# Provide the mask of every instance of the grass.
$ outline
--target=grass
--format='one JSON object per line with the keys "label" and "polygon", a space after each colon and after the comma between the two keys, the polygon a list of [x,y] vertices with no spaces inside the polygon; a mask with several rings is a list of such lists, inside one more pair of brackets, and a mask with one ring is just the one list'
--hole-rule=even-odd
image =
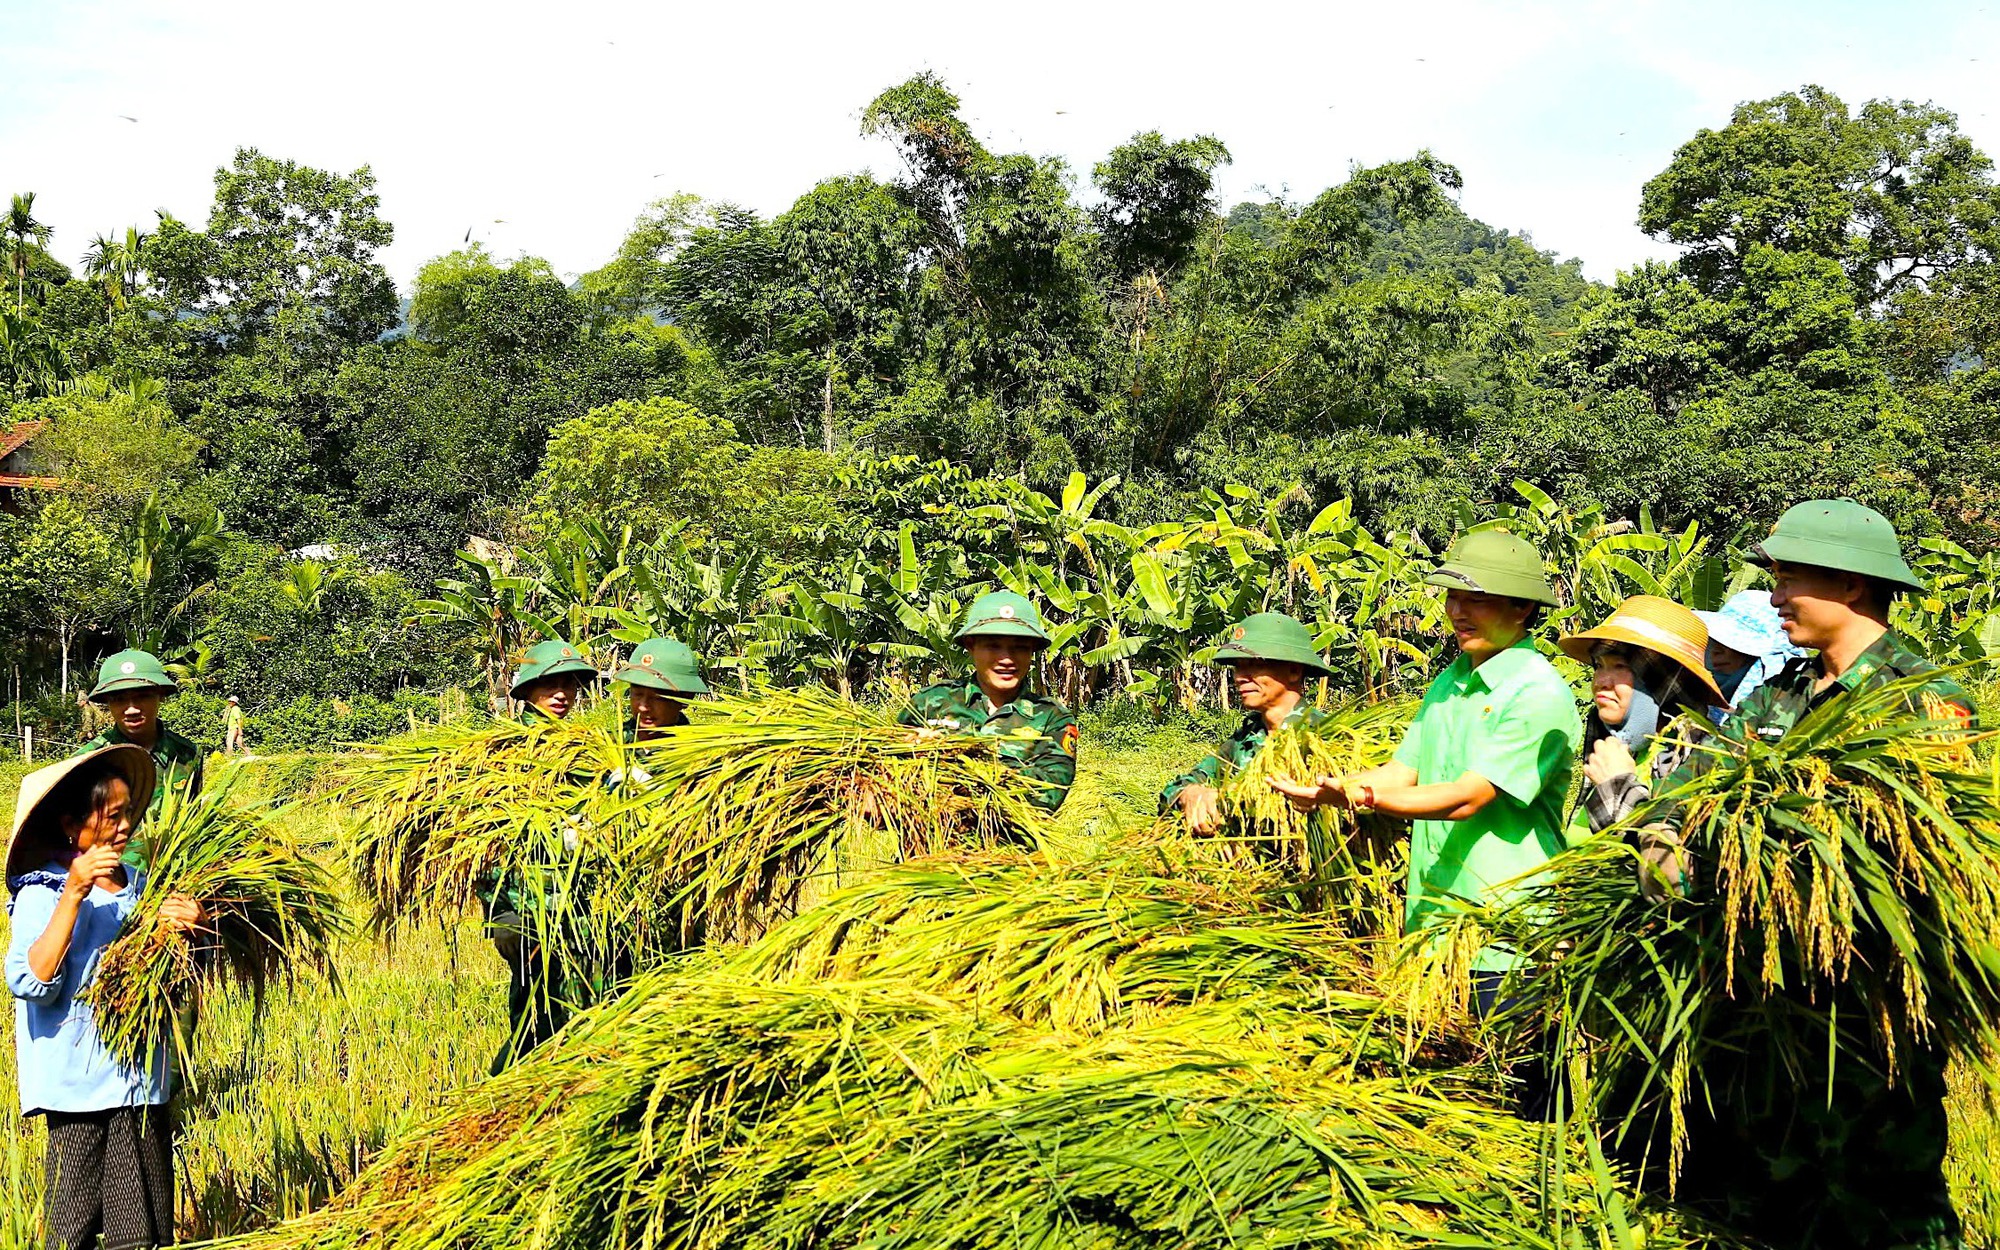
{"label": "grass", "polygon": [[[189,1238],[250,1230],[318,1205],[402,1127],[428,1118],[450,1091],[481,1078],[505,1031],[502,966],[473,920],[448,929],[422,925],[403,934],[392,953],[359,939],[339,948],[342,996],[311,980],[273,994],[264,1017],[253,1025],[247,1001],[229,1000],[206,1015],[199,1047],[206,1079],[200,1102],[184,1109],[180,1153],[181,1229]],[[1055,838],[1075,848],[1151,825],[1158,787],[1200,757],[1208,742],[1180,729],[1104,732],[1087,723],[1078,782],[1057,823]],[[2000,1247],[2000,1119],[1970,1081],[1954,1085],[1951,1178],[1974,1247]],[[39,1247],[40,1125],[0,1114],[0,1250]],[[315,771],[300,759],[274,761],[267,786],[288,791]],[[0,1047],[0,1089],[13,1090],[13,1046]],[[26,768],[0,762],[0,792],[9,793]]]}

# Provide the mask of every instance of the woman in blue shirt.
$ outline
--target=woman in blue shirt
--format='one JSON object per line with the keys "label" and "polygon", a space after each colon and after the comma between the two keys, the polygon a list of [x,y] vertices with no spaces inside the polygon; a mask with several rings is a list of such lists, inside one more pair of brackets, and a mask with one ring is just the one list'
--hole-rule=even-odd
{"label": "woman in blue shirt", "polygon": [[[155,765],[144,748],[122,743],[39,770],[22,781],[5,863],[11,921],[4,976],[15,1003],[17,1073],[23,1114],[44,1116],[47,1126],[45,1236],[49,1250],[68,1250],[95,1245],[101,1232],[108,1250],[164,1245],[173,1241],[172,1129],[167,1106],[172,1081],[164,1046],[142,1066],[120,1061],[107,1052],[83,993],[94,979],[100,958],[145,889],[145,870],[120,862],[154,787]],[[170,924],[192,929],[205,919],[198,903],[179,895],[164,903],[161,914]]]}

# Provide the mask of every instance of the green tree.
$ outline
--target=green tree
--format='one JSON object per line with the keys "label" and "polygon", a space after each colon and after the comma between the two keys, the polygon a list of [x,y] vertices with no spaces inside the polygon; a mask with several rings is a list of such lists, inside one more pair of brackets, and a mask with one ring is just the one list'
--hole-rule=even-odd
{"label": "green tree", "polygon": [[33,216],[35,192],[14,193],[4,224],[0,222],[0,232],[5,236],[9,266],[14,272],[17,288],[17,315],[24,311],[27,276],[39,252],[47,246],[52,234],[51,227]]}
{"label": "green tree", "polygon": [[1106,199],[1091,212],[1117,280],[1127,281],[1146,271],[1168,276],[1179,269],[1215,211],[1212,195],[1214,170],[1231,161],[1226,146],[1210,135],[1169,142],[1158,130],[1136,134],[1094,167],[1092,180]]}
{"label": "green tree", "polygon": [[75,502],[60,494],[12,529],[12,539],[0,564],[0,585],[15,603],[17,613],[53,635],[60,655],[60,691],[67,698],[72,653],[81,635],[111,623],[127,598],[124,572],[107,531],[91,521]]}

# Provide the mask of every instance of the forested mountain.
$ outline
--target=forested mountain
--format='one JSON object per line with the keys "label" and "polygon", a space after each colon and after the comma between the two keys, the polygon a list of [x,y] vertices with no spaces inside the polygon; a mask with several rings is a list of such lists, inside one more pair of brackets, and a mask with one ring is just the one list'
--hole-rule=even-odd
{"label": "forested mountain", "polygon": [[[3,227],[9,297],[0,302],[0,385],[15,421],[48,423],[21,454],[71,489],[14,494],[23,507],[0,526],[0,612],[31,670],[54,672],[61,652],[144,635],[231,680],[375,691],[442,680],[450,659],[390,662],[382,648],[470,534],[530,541],[578,513],[748,545],[790,561],[827,561],[895,526],[879,495],[882,468],[909,456],[1055,491],[1074,473],[1123,479],[1102,512],[1130,525],[1185,515],[1230,482],[1310,508],[1351,497],[1360,523],[1441,539],[1462,511],[1512,499],[1516,480],[1623,515],[1739,533],[1809,494],[1851,494],[1884,509],[1911,534],[1942,533],[1981,551],[1993,546],[2000,473],[1988,451],[2000,419],[1992,339],[2000,326],[2000,227],[1990,163],[1940,107],[1883,101],[1852,108],[1817,87],[1749,104],[1684,144],[1636,205],[1640,226],[1683,252],[1594,285],[1569,261],[1462,213],[1458,170],[1431,152],[1366,169],[1306,200],[1218,204],[1212,178],[1230,156],[1220,138],[1139,133],[1087,170],[987,146],[944,83],[923,74],[882,93],[861,115],[892,173],[829,178],[768,221],[712,187],[650,205],[606,265],[567,283],[536,258],[498,259],[475,245],[424,265],[407,309],[376,255],[391,239],[370,169],[324,172],[246,148],[221,171],[207,222],[107,223],[80,275],[52,260],[32,195],[17,195]],[[266,653],[304,638],[338,655],[284,676]],[[333,589],[299,584],[296,549],[331,544]]]}

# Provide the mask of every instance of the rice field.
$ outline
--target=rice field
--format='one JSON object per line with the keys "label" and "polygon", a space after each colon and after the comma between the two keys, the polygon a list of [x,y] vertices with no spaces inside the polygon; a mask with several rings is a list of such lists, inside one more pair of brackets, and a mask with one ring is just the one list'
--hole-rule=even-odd
{"label": "rice field", "polygon": [[[404,1126],[427,1115],[451,1090],[481,1078],[504,1033],[503,968],[473,920],[450,927],[420,926],[403,934],[392,951],[364,939],[348,940],[338,952],[343,992],[309,982],[275,992],[261,1020],[240,1000],[212,1005],[202,1026],[199,1089],[184,1095],[180,1151],[180,1231],[189,1240],[251,1230],[319,1206]],[[1058,826],[1058,841],[1082,849],[1117,831],[1142,828],[1153,820],[1153,798],[1161,782],[1200,755],[1200,743],[1165,734],[1108,747],[1086,743],[1079,780]],[[1974,1246],[2000,1245],[2000,1117],[1968,1083],[1954,1097],[1953,1184]],[[0,1118],[0,1250],[39,1246],[40,1127],[9,1114]],[[280,785],[311,770],[303,761],[286,761],[269,774]],[[12,1046],[0,1051],[0,1084],[13,1088]],[[0,784],[10,792],[22,768],[0,765]],[[331,828],[302,828],[307,841],[330,841]],[[325,822],[330,816],[316,812],[298,819]]]}

